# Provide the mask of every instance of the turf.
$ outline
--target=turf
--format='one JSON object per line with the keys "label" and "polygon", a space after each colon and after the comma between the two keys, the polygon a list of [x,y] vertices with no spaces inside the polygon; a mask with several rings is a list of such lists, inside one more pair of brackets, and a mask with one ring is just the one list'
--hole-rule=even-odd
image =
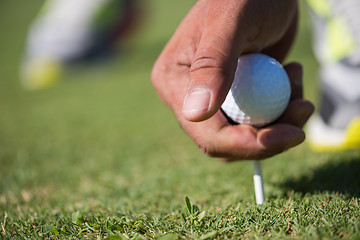
{"label": "turf", "polygon": [[[360,212],[359,208],[360,184],[358,173],[360,166],[360,151],[322,154],[311,152],[305,144],[264,162],[263,168],[266,204],[256,207],[252,182],[252,165],[249,161],[227,164],[204,156],[181,129],[170,111],[158,99],[150,83],[150,72],[153,63],[177,25],[194,1],[167,1],[155,0],[148,4],[144,22],[123,51],[110,61],[89,67],[81,66],[67,70],[55,87],[40,91],[30,92],[23,90],[19,83],[19,68],[24,47],[26,32],[42,1],[38,0],[28,1],[4,0],[0,3],[0,134],[0,237],[4,239],[89,239],[240,239],[360,239]],[[300,61],[305,67],[306,96],[316,102],[316,76],[317,64],[311,52],[307,15],[303,14],[299,37],[288,61]]]}

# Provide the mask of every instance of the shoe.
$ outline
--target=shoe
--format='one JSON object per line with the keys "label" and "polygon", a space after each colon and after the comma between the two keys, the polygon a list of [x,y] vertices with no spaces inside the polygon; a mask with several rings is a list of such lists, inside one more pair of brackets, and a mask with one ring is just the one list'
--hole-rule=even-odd
{"label": "shoe", "polygon": [[311,149],[318,152],[329,151],[341,151],[353,149],[360,149],[360,66],[353,66],[344,61],[341,61],[322,70],[320,74],[321,90],[321,100],[318,114],[311,118],[307,127],[307,141]]}
{"label": "shoe", "polygon": [[307,141],[311,149],[317,152],[336,151],[342,151],[354,149],[360,149],[360,116],[352,120],[346,129],[341,129],[333,128],[325,123],[319,116],[314,116],[310,121],[307,130]]}
{"label": "shoe", "polygon": [[35,90],[40,89],[47,88],[53,85],[57,82],[62,71],[62,64],[54,59],[47,59],[43,58],[41,59],[33,59],[28,61],[23,64],[21,74],[21,82],[24,88],[28,90]]}

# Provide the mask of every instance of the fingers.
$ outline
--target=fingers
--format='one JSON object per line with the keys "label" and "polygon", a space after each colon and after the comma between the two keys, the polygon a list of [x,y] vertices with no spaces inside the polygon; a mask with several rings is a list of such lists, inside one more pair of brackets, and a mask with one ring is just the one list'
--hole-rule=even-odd
{"label": "fingers", "polygon": [[[296,146],[303,142],[305,139],[305,133],[299,128],[293,125],[289,124],[275,124],[260,130],[258,136],[258,142],[265,147],[264,148],[268,150],[267,153],[271,156],[278,154],[286,150]],[[270,156],[265,156],[268,157]]]}
{"label": "fingers", "polygon": [[274,44],[267,48],[261,51],[265,54],[271,56],[276,59],[280,62],[283,62],[287,55],[295,39],[298,27],[298,9],[296,5],[295,13],[292,20],[287,29],[287,30],[280,40]]}
{"label": "fingers", "polygon": [[[231,86],[238,58],[243,52],[256,52],[274,44],[284,33],[292,11],[288,11],[292,1],[287,0],[267,1],[266,5],[264,1],[212,0],[198,1],[183,21],[165,48],[154,66],[152,74],[152,81],[160,97],[173,111],[184,129],[196,144],[209,156],[221,158],[228,161],[246,159],[263,159],[272,156],[298,144],[304,140],[304,133],[300,128],[312,107],[302,100],[301,67],[295,64],[291,64],[285,67],[291,80],[292,99],[287,110],[278,122],[265,128],[259,129],[245,125],[232,126],[219,110]],[[282,14],[271,14],[282,5],[283,9]],[[271,31],[257,31],[270,29]],[[262,10],[260,15],[258,9]]]}
{"label": "fingers", "polygon": [[274,123],[264,128],[258,129],[246,125],[228,126],[224,127],[217,135],[217,140],[215,151],[211,151],[209,146],[206,151],[208,155],[218,157],[225,161],[229,161],[245,159],[263,159],[273,156],[296,146],[304,141],[305,135],[302,128],[315,109],[312,103],[303,99],[303,88],[302,79],[303,73],[302,66],[298,63],[290,63],[284,67],[290,78],[292,92],[291,99],[287,108],[283,115]]}
{"label": "fingers", "polygon": [[302,99],[297,99],[290,102],[287,108],[280,118],[275,122],[280,123],[285,123],[289,124],[302,128],[308,120],[314,111],[314,105],[310,102],[306,100]]}
{"label": "fingers", "polygon": [[[200,14],[204,15],[202,24],[199,28],[200,34],[196,44],[196,50],[190,64],[190,76],[182,107],[182,114],[185,119],[196,122],[205,120],[212,116],[218,111],[226,96],[231,86],[233,79],[238,57],[244,52],[257,52],[280,41],[287,46],[282,54],[285,55],[293,39],[294,31],[290,31],[288,35],[289,26],[296,24],[296,2],[292,1],[270,2],[264,3],[260,1],[244,1],[230,0],[226,1],[216,0],[211,1],[198,1],[196,7],[201,7]],[[268,31],[264,29],[272,29],[272,31]]]}
{"label": "fingers", "polygon": [[314,111],[314,105],[310,102],[303,99],[303,70],[301,64],[297,63],[290,63],[284,67],[288,74],[290,80],[291,86],[291,98],[288,107],[282,115],[277,121],[279,123],[284,123],[291,124],[300,128],[302,128]]}
{"label": "fingers", "polygon": [[305,136],[303,131],[299,128],[291,124],[279,123],[260,129],[247,125],[230,125],[224,115],[219,111],[210,119],[197,123],[187,121],[183,122],[184,129],[191,137],[201,150],[207,155],[211,157],[215,157],[227,162],[238,160],[257,160],[271,157],[299,144],[304,141]]}
{"label": "fingers", "polygon": [[285,66],[284,67],[289,77],[290,82],[291,86],[291,99],[296,99],[303,98],[303,70],[302,65],[296,62],[291,62],[293,63],[290,63]]}

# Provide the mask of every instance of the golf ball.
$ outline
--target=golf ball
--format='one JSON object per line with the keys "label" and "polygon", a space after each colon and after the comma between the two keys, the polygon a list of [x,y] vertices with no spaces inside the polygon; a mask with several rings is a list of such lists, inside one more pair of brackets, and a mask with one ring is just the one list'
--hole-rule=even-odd
{"label": "golf ball", "polygon": [[238,63],[233,83],[229,92],[221,108],[225,114],[235,122],[241,124],[247,124],[259,127],[269,124],[274,121],[283,113],[287,106],[290,98],[291,90],[290,82],[287,73],[280,63],[274,59],[264,54],[255,53],[241,56],[238,60]]}

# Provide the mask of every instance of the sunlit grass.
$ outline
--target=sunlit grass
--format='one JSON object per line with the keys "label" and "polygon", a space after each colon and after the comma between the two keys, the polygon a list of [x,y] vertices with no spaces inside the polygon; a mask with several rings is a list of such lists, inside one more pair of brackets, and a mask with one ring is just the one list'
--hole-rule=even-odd
{"label": "sunlit grass", "polygon": [[[192,1],[167,2],[158,0],[149,9],[146,22],[130,44],[130,50],[123,52],[107,63],[94,65],[90,68],[78,66],[63,73],[59,85],[42,91],[28,92],[21,88],[18,79],[18,71],[27,28],[42,1],[8,1],[0,3],[0,26],[7,34],[0,36],[0,221],[0,236],[4,238],[40,238],[44,237],[72,239],[85,238],[134,239],[150,238],[173,239],[191,238],[212,239],[266,238],[291,239],[335,238],[358,239],[360,235],[359,191],[360,185],[358,174],[360,153],[356,151],[339,154],[317,154],[310,151],[305,144],[262,163],[266,195],[266,204],[260,207],[255,205],[252,177],[252,165],[249,161],[227,164],[204,156],[181,129],[171,112],[160,102],[150,83],[150,73],[153,62],[179,22],[191,5]],[[299,37],[288,61],[296,60],[304,64],[306,95],[312,100],[316,99],[316,63],[311,52],[308,27],[303,19]]]}

